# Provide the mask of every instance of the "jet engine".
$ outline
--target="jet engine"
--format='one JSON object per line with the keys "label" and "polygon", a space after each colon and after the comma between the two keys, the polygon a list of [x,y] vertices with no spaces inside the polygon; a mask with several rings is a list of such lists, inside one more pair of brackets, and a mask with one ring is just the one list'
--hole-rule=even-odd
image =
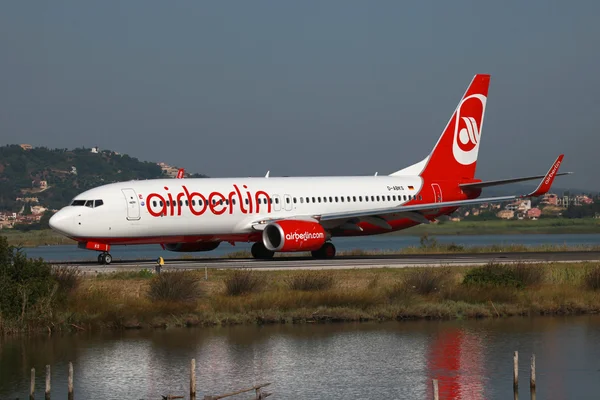
{"label": "jet engine", "polygon": [[301,220],[283,220],[269,223],[265,228],[262,235],[263,243],[268,250],[273,251],[286,252],[309,251],[319,250],[326,240],[326,233],[324,229],[318,222]]}
{"label": "jet engine", "polygon": [[181,243],[170,243],[164,245],[166,250],[176,252],[195,252],[210,251],[215,249],[219,246],[220,242],[185,242]]}

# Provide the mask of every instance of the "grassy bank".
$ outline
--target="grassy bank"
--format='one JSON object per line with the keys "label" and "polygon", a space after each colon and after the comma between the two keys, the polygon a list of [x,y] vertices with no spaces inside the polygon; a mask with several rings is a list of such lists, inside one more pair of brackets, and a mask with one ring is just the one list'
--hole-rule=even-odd
{"label": "grassy bank", "polygon": [[85,278],[79,277],[66,300],[40,314],[32,313],[26,318],[0,320],[0,328],[3,332],[84,330],[224,325],[237,324],[295,323],[351,321],[501,317],[519,315],[575,314],[600,312],[600,263],[575,263],[570,264],[521,264],[514,266],[494,264],[479,268],[465,267],[314,271],[252,271],[210,270],[208,282],[204,280],[204,272],[163,272],[159,278],[147,271],[105,274]]}
{"label": "grassy bank", "polygon": [[0,236],[5,237],[10,245],[21,247],[31,247],[51,245],[56,245],[75,244],[76,242],[57,233],[51,230],[34,230],[25,232],[11,229],[4,229],[0,231]]}

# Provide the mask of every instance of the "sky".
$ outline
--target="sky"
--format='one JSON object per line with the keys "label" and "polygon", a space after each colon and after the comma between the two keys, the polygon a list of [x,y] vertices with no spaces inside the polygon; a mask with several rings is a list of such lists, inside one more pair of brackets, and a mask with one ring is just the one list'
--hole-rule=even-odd
{"label": "sky", "polygon": [[0,144],[26,143],[53,148],[101,147],[150,161],[162,161],[213,177],[262,176],[270,169],[272,176],[359,175],[388,174],[423,159],[431,150],[474,74],[492,74],[476,174],[480,179],[496,179],[545,173],[559,153],[566,153],[562,169],[576,174],[557,179],[557,186],[599,190],[600,108],[599,1],[519,1],[485,2],[478,1],[418,2],[380,1],[216,1],[212,2],[136,0],[91,2],[85,1],[0,1]]}

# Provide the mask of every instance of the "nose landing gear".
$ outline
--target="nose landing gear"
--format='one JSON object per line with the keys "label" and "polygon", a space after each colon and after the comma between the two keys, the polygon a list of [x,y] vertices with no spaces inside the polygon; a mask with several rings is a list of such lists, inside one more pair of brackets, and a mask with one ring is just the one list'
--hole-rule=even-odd
{"label": "nose landing gear", "polygon": [[111,264],[112,260],[112,256],[108,252],[104,252],[98,255],[98,264],[103,265],[107,265]]}

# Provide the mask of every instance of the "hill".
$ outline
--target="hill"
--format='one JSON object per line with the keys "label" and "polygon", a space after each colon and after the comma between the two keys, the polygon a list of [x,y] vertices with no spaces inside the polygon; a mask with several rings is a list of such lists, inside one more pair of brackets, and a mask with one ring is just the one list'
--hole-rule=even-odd
{"label": "hill", "polygon": [[[64,206],[76,195],[81,192],[97,186],[118,181],[152,179],[167,176],[160,166],[152,162],[141,161],[136,158],[108,150],[99,151],[87,148],[67,149],[49,149],[44,147],[32,148],[15,145],[0,146],[0,211],[18,212],[27,203],[31,204],[33,198],[37,198],[40,205],[52,209],[58,209]],[[187,175],[191,177],[206,177],[199,174]]]}

